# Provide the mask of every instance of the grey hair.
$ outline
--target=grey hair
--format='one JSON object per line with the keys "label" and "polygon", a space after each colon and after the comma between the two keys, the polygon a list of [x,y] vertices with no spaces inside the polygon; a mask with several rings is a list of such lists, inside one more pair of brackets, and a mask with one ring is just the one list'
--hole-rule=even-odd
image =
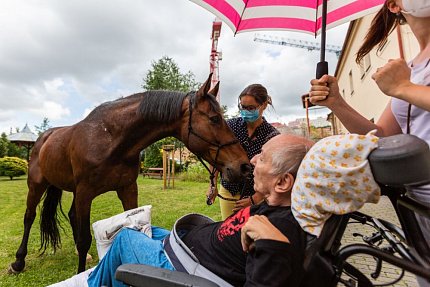
{"label": "grey hair", "polygon": [[297,143],[279,148],[272,153],[272,168],[271,173],[275,175],[285,174],[289,173],[296,177],[297,172],[302,161],[306,154],[310,148],[306,143]]}

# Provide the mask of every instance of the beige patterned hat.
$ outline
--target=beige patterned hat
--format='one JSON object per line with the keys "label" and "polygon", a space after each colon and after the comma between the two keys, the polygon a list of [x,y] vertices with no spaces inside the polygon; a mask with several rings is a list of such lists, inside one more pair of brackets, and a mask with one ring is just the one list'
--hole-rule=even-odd
{"label": "beige patterned hat", "polygon": [[372,131],[365,135],[352,134],[342,135],[337,135],[325,138],[316,143],[307,154],[301,163],[292,192],[292,212],[298,222],[305,231],[314,235],[319,236],[326,220],[333,214],[341,215],[355,211],[361,208],[367,202],[378,203],[380,195],[380,190],[372,175],[367,157],[371,151],[377,147],[378,138],[374,135],[376,131]]}

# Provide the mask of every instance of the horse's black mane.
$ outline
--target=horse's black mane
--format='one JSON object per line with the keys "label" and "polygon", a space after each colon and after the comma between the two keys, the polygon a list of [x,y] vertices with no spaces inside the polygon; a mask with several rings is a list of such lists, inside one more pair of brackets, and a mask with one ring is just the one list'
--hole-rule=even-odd
{"label": "horse's black mane", "polygon": [[180,117],[181,111],[182,103],[184,99],[188,94],[182,92],[170,91],[148,91],[143,93],[143,97],[140,103],[137,113],[138,115],[143,117],[145,120],[155,122],[171,122],[176,120]]}
{"label": "horse's black mane", "polygon": [[[176,121],[181,115],[181,109],[183,100],[186,96],[190,96],[190,100],[192,101],[193,105],[195,105],[195,96],[196,92],[191,92],[187,93],[172,91],[149,91],[145,92],[137,112],[139,116],[141,116],[146,120],[157,122],[169,122]],[[212,107],[215,111],[220,112],[220,108],[214,96],[208,95],[207,96]]]}
{"label": "horse's black mane", "polygon": [[[95,108],[87,117],[95,117],[105,115],[105,111],[117,105],[127,105],[129,101],[141,100],[137,112],[137,116],[141,117],[146,121],[167,123],[175,121],[181,117],[181,111],[182,103],[185,97],[190,96],[190,99],[193,104],[193,109],[195,106],[195,98],[196,92],[191,92],[187,93],[175,91],[156,90],[152,91],[148,91],[132,95],[112,101],[106,102]],[[214,111],[220,113],[221,111],[220,107],[214,96],[210,95],[206,95],[208,101]]]}

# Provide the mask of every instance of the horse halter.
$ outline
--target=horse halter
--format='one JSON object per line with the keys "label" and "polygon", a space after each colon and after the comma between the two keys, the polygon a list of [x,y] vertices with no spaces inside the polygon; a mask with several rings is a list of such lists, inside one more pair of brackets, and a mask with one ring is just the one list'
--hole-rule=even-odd
{"label": "horse halter", "polygon": [[[209,140],[200,135],[193,130],[192,125],[192,112],[193,112],[192,108],[193,104],[192,100],[193,94],[195,97],[195,94],[190,93],[188,94],[189,102],[189,110],[188,133],[188,142],[190,142],[189,138],[190,138],[191,133],[192,134],[201,140],[209,144],[209,145],[217,147],[217,149],[215,157],[213,160],[215,165],[217,164],[217,160],[220,150],[225,147],[228,146],[239,143],[239,140],[236,139],[223,144],[219,144]],[[214,192],[215,188],[214,178],[216,170],[218,169],[214,166],[212,170],[211,171],[202,159],[201,156],[196,154],[196,155],[199,160],[210,174],[210,179],[211,189],[210,193],[207,198],[207,203],[208,205],[212,204],[209,200],[212,196]]]}

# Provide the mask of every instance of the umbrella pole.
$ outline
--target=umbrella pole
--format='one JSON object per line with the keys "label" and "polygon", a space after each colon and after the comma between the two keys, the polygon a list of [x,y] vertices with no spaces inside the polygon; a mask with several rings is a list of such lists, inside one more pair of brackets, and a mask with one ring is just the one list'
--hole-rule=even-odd
{"label": "umbrella pole", "polygon": [[321,36],[321,42],[320,57],[320,61],[317,65],[316,74],[316,78],[318,79],[322,77],[323,75],[328,74],[328,64],[325,60],[326,35],[326,28],[327,8],[327,0],[323,0],[322,11],[322,15]]}
{"label": "umbrella pole", "polygon": [[[316,79],[320,79],[323,75],[328,74],[328,63],[325,59],[326,36],[326,29],[327,7],[327,0],[323,0],[322,11],[321,35],[320,63],[317,63],[316,70]],[[310,124],[308,111],[309,107],[315,106],[309,101],[309,97],[310,96],[306,95],[302,97],[303,104],[306,110],[306,116],[308,132],[308,136],[310,137]]]}
{"label": "umbrella pole", "polygon": [[[326,29],[327,7],[327,0],[323,0],[322,11],[321,35],[321,41],[320,58],[320,62],[317,63],[316,70],[316,79],[320,79],[323,75],[328,74],[328,62],[325,61],[325,57],[326,37]],[[307,116],[308,126],[308,130],[310,130],[308,115],[308,108],[314,106],[309,100],[309,95],[304,95],[306,96],[302,96],[303,105],[306,110]]]}

